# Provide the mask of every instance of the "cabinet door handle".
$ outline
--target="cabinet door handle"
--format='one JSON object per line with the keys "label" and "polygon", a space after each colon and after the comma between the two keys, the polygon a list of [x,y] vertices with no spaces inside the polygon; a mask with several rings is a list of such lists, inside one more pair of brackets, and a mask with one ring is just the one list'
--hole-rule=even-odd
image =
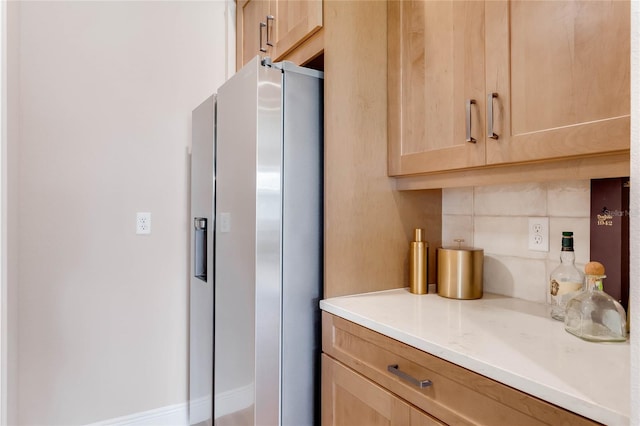
{"label": "cabinet door handle", "polygon": [[[266,18],[266,44],[269,46],[273,47],[273,44],[271,40],[270,33],[270,27],[272,28],[274,19],[275,19],[273,15],[267,15]],[[268,25],[271,20],[272,24]]]}
{"label": "cabinet door handle", "polygon": [[493,132],[493,99],[498,97],[498,93],[489,93],[487,97],[487,136],[492,139],[498,140],[499,136]]}
{"label": "cabinet door handle", "polygon": [[466,102],[466,142],[472,143],[476,143],[476,139],[471,136],[471,105],[476,103],[477,102],[473,99],[468,99]]}
{"label": "cabinet door handle", "polygon": [[266,22],[260,22],[259,25],[260,29],[259,30],[259,48],[260,52],[266,53],[267,52],[266,48],[263,47],[263,38],[262,36],[263,32],[263,28],[266,28],[267,26]]}
{"label": "cabinet door handle", "polygon": [[404,372],[399,370],[399,366],[396,364],[387,366],[388,371],[402,379],[421,389],[427,387],[432,386],[432,382],[429,380],[419,380],[411,376]]}

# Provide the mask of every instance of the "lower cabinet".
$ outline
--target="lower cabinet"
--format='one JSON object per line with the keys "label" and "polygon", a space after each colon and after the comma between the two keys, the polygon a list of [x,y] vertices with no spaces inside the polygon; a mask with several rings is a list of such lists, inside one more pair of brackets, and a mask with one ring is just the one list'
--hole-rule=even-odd
{"label": "lower cabinet", "polygon": [[453,424],[507,425],[595,425],[593,421],[419,350],[415,348],[323,311],[322,326],[322,426],[383,425],[430,425]]}
{"label": "lower cabinet", "polygon": [[441,422],[409,404],[390,392],[328,356],[323,353],[322,358],[322,426],[355,425],[375,426],[379,425],[400,426],[413,426],[444,425]]}

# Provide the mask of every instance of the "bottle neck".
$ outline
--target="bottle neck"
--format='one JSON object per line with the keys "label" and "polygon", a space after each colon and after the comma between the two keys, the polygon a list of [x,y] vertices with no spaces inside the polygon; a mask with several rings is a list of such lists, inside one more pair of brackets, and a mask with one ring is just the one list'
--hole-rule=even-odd
{"label": "bottle neck", "polygon": [[575,254],[573,250],[562,250],[560,254],[560,257],[561,263],[574,263],[575,261]]}
{"label": "bottle neck", "polygon": [[604,275],[585,275],[585,290],[589,292],[596,291],[603,291],[603,285],[602,280],[607,277]]}

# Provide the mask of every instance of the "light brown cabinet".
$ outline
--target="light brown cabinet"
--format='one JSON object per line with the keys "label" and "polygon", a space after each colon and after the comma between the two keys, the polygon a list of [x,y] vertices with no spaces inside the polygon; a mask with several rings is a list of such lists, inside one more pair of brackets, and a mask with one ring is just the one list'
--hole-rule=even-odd
{"label": "light brown cabinet", "polygon": [[[390,418],[394,416],[419,417],[424,424],[476,424],[545,425],[553,424],[588,425],[597,424],[590,420],[512,388],[341,318],[323,312],[322,325],[323,370],[322,375],[322,425],[377,424],[366,421],[348,422],[354,418]],[[407,403],[416,413],[403,408]]]}
{"label": "light brown cabinet", "polygon": [[323,0],[239,0],[236,6],[236,65],[238,69],[258,54],[269,57],[275,61],[280,60],[322,27],[323,17]]}
{"label": "light brown cabinet", "polygon": [[617,0],[545,2],[517,1],[459,1],[389,0],[388,5],[388,159],[389,175],[398,176],[511,164],[584,157],[629,150],[630,78],[630,2]]}
{"label": "light brown cabinet", "polygon": [[237,2],[236,7],[236,68],[239,69],[258,54],[263,53],[260,49],[265,49],[269,46],[266,44],[267,18],[270,12],[270,2],[267,0],[242,0]]}
{"label": "light brown cabinet", "polygon": [[365,424],[369,426],[385,425],[390,426],[419,426],[444,425],[437,420],[407,403],[403,400],[326,355],[322,355],[322,378],[323,400],[332,402],[322,405],[322,426],[356,425]]}

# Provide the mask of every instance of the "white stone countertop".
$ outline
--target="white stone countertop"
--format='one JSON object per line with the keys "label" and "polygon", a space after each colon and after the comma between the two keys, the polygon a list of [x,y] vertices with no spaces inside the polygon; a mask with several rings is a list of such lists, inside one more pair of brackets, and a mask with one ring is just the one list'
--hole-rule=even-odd
{"label": "white stone countertop", "polygon": [[480,300],[454,300],[441,297],[436,294],[413,295],[406,288],[325,299],[320,302],[320,309],[353,322],[561,407],[607,425],[628,425],[630,414],[630,343],[593,343],[584,341],[566,332],[562,323],[550,318],[548,305],[487,293]]}

